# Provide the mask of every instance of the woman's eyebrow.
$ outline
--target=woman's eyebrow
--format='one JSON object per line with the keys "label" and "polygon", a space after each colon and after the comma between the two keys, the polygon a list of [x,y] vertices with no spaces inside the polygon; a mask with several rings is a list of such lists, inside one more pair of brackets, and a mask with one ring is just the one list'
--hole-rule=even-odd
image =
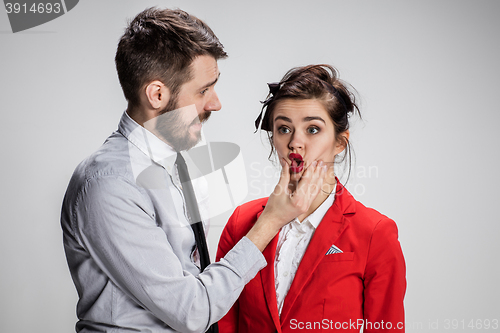
{"label": "woman's eyebrow", "polygon": [[303,122],[309,122],[307,121],[317,120],[321,121],[326,124],[326,122],[320,117],[316,116],[313,116],[309,117],[305,117],[303,118]]}
{"label": "woman's eyebrow", "polygon": [[[326,124],[326,123],[323,119],[323,118],[316,116],[308,116],[310,117],[305,117],[303,118],[303,122],[307,122],[315,120],[318,120]],[[281,120],[288,122],[292,122],[290,118],[283,116],[277,116],[274,121]]]}
{"label": "woman's eyebrow", "polygon": [[280,119],[284,121],[292,123],[290,122],[292,122],[290,118],[283,116],[277,116],[274,121],[279,120],[280,120]]}

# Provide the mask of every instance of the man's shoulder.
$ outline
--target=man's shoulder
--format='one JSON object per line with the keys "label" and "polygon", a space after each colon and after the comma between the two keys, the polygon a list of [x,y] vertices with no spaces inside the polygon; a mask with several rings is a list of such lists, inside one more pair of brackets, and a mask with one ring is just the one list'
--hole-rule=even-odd
{"label": "man's shoulder", "polygon": [[116,177],[131,178],[132,174],[131,169],[130,156],[128,140],[118,132],[114,132],[111,136],[109,136],[99,149],[83,160],[75,169],[70,184],[74,186],[81,186],[93,179],[107,177]]}

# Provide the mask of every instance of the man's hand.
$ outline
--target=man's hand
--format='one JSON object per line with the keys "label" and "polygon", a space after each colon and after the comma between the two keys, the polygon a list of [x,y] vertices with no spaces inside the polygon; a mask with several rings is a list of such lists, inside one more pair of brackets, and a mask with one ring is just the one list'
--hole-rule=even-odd
{"label": "man's hand", "polygon": [[304,172],[293,192],[289,188],[290,174],[289,165],[285,160],[281,160],[282,168],[280,179],[269,199],[264,210],[255,224],[246,236],[262,251],[283,226],[302,214],[306,213],[314,200],[319,193],[326,173],[326,166],[322,161],[318,162],[313,162]]}

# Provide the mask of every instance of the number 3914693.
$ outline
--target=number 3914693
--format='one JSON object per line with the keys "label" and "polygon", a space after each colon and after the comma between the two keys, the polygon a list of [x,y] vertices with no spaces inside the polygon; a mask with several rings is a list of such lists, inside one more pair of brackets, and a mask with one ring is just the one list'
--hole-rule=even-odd
{"label": "number 3914693", "polygon": [[49,14],[53,13],[57,14],[61,12],[62,8],[60,3],[35,3],[30,5],[25,3],[5,3],[6,12],[9,14],[13,13],[16,14],[45,14],[43,13]]}
{"label": "number 3914693", "polygon": [[444,328],[447,329],[478,329],[476,330],[484,329],[486,330],[491,329],[495,330],[499,328],[499,319],[482,319],[472,320],[468,321],[463,319],[461,320],[453,319],[451,320],[447,318],[444,322]]}

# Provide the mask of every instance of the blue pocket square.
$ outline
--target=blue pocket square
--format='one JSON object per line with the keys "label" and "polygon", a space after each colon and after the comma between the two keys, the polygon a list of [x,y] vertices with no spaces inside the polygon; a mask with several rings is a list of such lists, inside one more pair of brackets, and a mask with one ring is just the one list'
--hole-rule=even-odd
{"label": "blue pocket square", "polygon": [[334,245],[333,244],[327,252],[326,255],[328,255],[338,253],[343,253],[343,251]]}

